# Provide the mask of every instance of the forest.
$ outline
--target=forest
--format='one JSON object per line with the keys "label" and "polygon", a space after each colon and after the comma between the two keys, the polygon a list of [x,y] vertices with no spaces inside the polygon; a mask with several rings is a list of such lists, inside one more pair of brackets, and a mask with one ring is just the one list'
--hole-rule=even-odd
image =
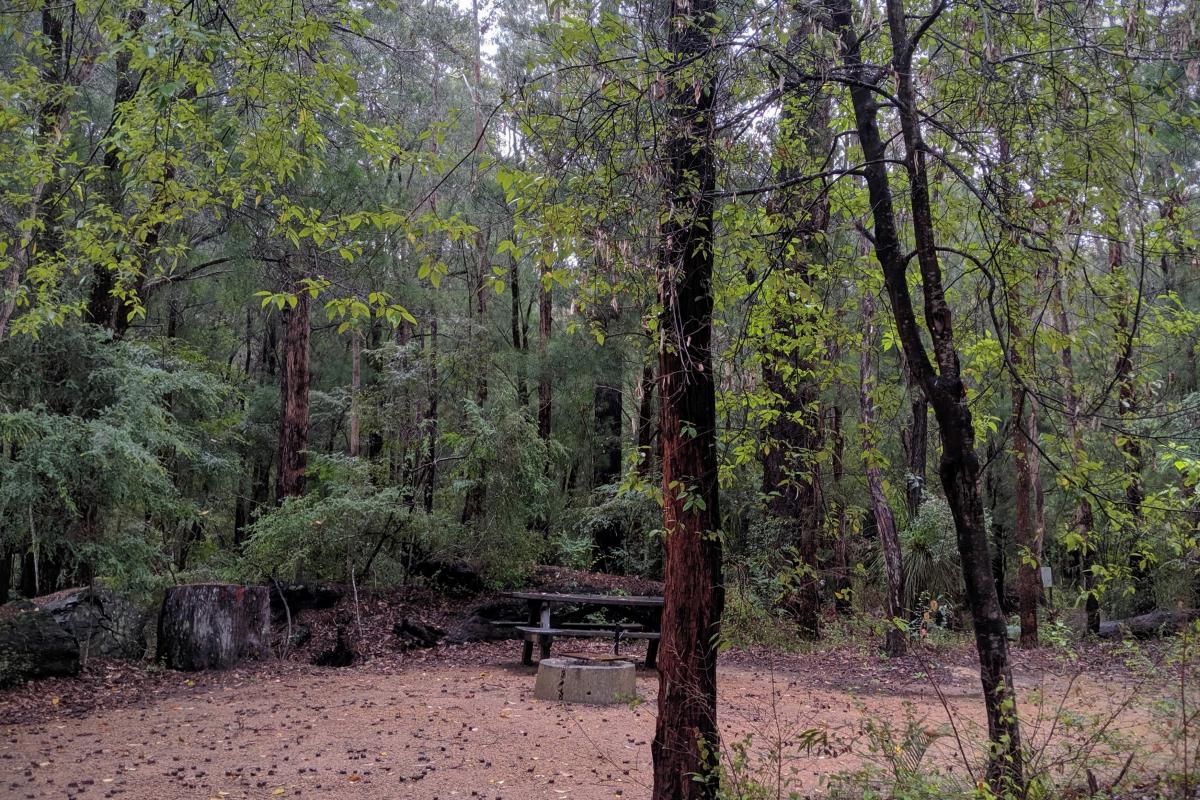
{"label": "forest", "polygon": [[[642,784],[615,795],[691,800],[827,797],[1194,797],[1200,782],[1200,495],[1200,6],[1193,0],[240,0],[0,0],[0,685],[32,684],[0,692],[0,729],[19,761],[39,763],[33,724],[49,724],[72,685],[108,686],[117,669],[151,704],[178,588],[237,585],[276,609],[268,637],[285,681],[327,680],[296,633],[310,627],[356,670],[459,670],[532,689],[512,644],[449,645],[441,629],[505,596],[519,616],[550,631],[550,601],[503,592],[579,593],[662,603],[654,624],[585,617],[651,653],[638,674]],[[818,676],[921,674],[908,689],[932,699],[924,722],[897,704],[847,723],[887,767],[811,776],[805,758],[849,759],[822,713],[769,745],[726,728],[725,703],[772,691],[790,669],[814,693]],[[156,615],[159,657],[99,663],[61,684],[4,631],[77,586]],[[612,798],[614,784],[559,772],[559,788],[534,788],[515,761],[499,775],[375,790],[362,766],[331,789],[296,776],[296,796],[484,796]],[[1136,732],[1118,742],[1105,722],[1031,720],[1039,679],[1075,671],[1058,689],[1135,698]],[[228,796],[197,777],[192,784],[132,784],[129,797]],[[199,693],[260,672],[174,679],[172,691]],[[598,716],[544,735],[623,737]],[[0,774],[3,796],[32,795],[20,772]],[[293,794],[265,777],[232,797]],[[358,746],[382,753],[378,724],[362,719]],[[337,613],[311,598],[336,591]],[[599,654],[611,640],[569,644]]]}

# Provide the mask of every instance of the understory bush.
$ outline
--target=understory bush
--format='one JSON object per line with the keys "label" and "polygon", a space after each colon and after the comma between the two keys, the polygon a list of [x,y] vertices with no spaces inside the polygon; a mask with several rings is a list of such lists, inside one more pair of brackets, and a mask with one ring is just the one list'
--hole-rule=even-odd
{"label": "understory bush", "polygon": [[661,577],[663,544],[661,534],[662,510],[654,498],[641,491],[622,491],[618,485],[599,487],[594,494],[597,502],[593,505],[564,511],[555,527],[554,540],[559,560],[565,565],[580,569],[601,569],[608,572],[656,579]]}

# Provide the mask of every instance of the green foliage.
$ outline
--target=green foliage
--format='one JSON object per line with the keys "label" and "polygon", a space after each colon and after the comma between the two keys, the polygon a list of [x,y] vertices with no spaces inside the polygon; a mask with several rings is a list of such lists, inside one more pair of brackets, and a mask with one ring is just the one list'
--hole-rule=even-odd
{"label": "green foliage", "polygon": [[945,500],[935,495],[925,495],[917,515],[900,534],[905,574],[905,603],[908,608],[918,608],[920,596],[951,598],[960,602],[964,591],[953,517]]}
{"label": "green foliage", "polygon": [[548,550],[544,535],[531,529],[533,522],[549,512],[548,502],[552,485],[545,472],[545,466],[550,461],[548,445],[537,435],[536,426],[522,413],[508,413],[495,420],[485,418],[474,403],[464,402],[465,432],[450,439],[460,459],[451,490],[463,498],[473,490],[480,491],[486,500],[478,516],[465,522],[461,532],[441,531],[440,547],[452,551],[454,555],[482,567],[486,579],[499,586],[516,584]]}
{"label": "green foliage", "polygon": [[7,547],[60,561],[67,567],[86,563],[118,586],[143,592],[162,582],[175,555],[220,512],[206,505],[198,486],[216,488],[226,484],[235,465],[232,453],[235,418],[222,416],[222,410],[235,396],[231,387],[197,361],[194,353],[168,342],[112,342],[93,329],[71,324],[36,341],[23,340],[0,355],[0,370],[10,377],[0,385],[0,537]]}
{"label": "green foliage", "polygon": [[662,574],[661,508],[654,499],[639,491],[621,491],[617,486],[599,488],[595,504],[566,510],[560,516],[555,526],[554,535],[564,565],[582,569],[595,568],[599,542],[617,542],[609,561],[609,569],[620,574],[657,578]]}
{"label": "green foliage", "polygon": [[253,581],[275,578],[282,581],[308,580],[350,583],[352,574],[356,580],[365,580],[368,561],[372,569],[370,575],[386,585],[404,576],[404,561],[429,540],[433,521],[409,506],[400,487],[375,485],[367,464],[340,456],[315,456],[309,472],[316,486],[304,496],[287,498],[278,508],[265,513],[250,526],[234,576]]}

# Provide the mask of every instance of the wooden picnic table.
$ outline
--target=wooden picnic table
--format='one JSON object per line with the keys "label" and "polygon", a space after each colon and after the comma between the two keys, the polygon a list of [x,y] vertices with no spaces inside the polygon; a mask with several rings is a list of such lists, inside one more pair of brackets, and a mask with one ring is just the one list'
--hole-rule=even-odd
{"label": "wooden picnic table", "polygon": [[[655,666],[660,634],[660,621],[663,598],[659,596],[640,596],[529,592],[505,592],[505,596],[525,601],[529,609],[528,626],[517,626],[524,639],[522,663],[531,666],[533,643],[538,640],[541,659],[549,657],[551,644],[555,637],[599,638],[612,637],[614,641],[614,651],[619,653],[620,641],[631,639],[645,639],[648,643],[646,662],[647,669]],[[556,625],[552,620],[553,606],[576,606],[579,610],[574,616],[587,615],[601,609],[618,609],[626,612],[625,617],[636,615],[647,621],[603,625],[596,623],[585,625],[560,621]]]}

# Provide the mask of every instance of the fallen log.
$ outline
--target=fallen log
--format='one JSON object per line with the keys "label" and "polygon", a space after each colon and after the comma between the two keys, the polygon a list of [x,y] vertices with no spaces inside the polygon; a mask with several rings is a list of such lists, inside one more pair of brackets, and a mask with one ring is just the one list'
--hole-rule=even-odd
{"label": "fallen log", "polygon": [[269,589],[264,586],[244,586],[232,584],[196,584],[171,587],[165,595],[158,620],[158,659],[164,661],[168,668],[187,671],[230,668],[245,659],[263,658],[269,653],[270,631],[270,608]]}
{"label": "fallen log", "polygon": [[424,624],[414,620],[403,618],[393,626],[393,632],[399,639],[401,644],[421,648],[430,648],[436,646],[441,639],[446,636],[446,632],[434,626]]}
{"label": "fallen log", "polygon": [[1124,619],[1101,622],[1099,634],[1100,638],[1109,639],[1129,637],[1143,639],[1177,633],[1194,621],[1200,618],[1200,609],[1158,609],[1148,613]]}

